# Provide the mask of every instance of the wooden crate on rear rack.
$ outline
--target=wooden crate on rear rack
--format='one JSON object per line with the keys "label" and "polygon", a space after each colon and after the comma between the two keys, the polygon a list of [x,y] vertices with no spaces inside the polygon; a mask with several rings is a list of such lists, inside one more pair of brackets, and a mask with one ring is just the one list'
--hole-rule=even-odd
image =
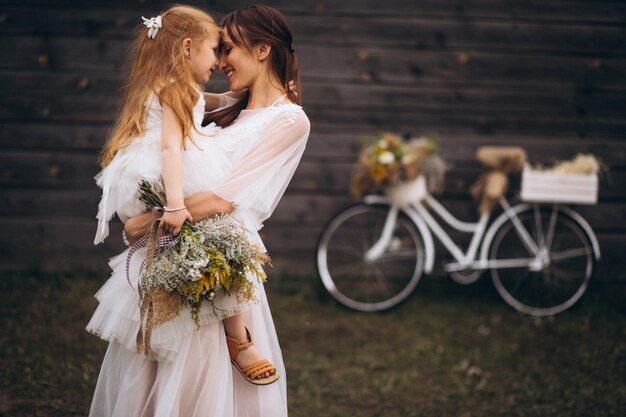
{"label": "wooden crate on rear rack", "polygon": [[522,200],[527,202],[546,203],[580,204],[591,205],[597,204],[598,192],[598,178],[597,174],[559,174],[532,169],[527,164],[523,170],[520,196]]}

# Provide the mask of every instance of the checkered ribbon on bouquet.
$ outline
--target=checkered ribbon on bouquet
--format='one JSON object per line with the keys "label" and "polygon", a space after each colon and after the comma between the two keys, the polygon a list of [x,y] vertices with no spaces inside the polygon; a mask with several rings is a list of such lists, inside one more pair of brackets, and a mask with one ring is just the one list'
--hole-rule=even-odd
{"label": "checkered ribbon on bouquet", "polygon": [[[139,273],[140,277],[146,267],[148,267],[153,258],[172,246],[176,242],[176,238],[172,235],[163,235],[162,230],[158,227],[160,220],[156,219],[152,225],[149,232],[132,245],[130,247],[126,260],[126,275],[128,283],[132,286],[130,279],[130,263],[133,256],[137,250],[146,247],[148,248],[146,256],[141,265]],[[138,281],[138,290],[140,293],[141,280],[140,278]]]}

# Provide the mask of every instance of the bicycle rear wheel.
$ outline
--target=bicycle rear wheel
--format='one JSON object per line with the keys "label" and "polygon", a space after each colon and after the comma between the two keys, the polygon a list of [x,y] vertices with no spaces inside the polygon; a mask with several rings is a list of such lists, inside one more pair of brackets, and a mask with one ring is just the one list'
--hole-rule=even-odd
{"label": "bicycle rear wheel", "polygon": [[572,306],[585,292],[593,272],[594,262],[594,253],[584,229],[577,220],[568,215],[558,206],[540,206],[535,204],[522,208],[514,208],[521,223],[538,247],[541,256],[535,257],[527,247],[513,222],[509,220],[503,223],[496,233],[489,250],[490,260],[510,260],[535,258],[536,262],[524,267],[490,267],[492,279],[498,292],[509,305],[524,313],[540,316],[557,314]]}
{"label": "bicycle rear wheel", "polygon": [[334,299],[347,307],[361,311],[381,311],[395,306],[408,297],[417,284],[422,274],[424,262],[424,248],[420,234],[407,215],[399,214],[390,243],[381,256],[374,260],[366,260],[365,254],[380,238],[390,206],[360,204],[349,208],[341,212],[329,222],[323,231],[318,242],[317,263],[320,276],[325,287]]}

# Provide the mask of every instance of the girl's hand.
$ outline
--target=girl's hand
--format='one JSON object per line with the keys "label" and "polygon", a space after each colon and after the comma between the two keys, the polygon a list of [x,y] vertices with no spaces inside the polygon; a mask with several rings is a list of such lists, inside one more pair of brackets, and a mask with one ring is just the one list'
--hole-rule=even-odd
{"label": "girl's hand", "polygon": [[290,80],[289,82],[285,87],[289,92],[293,92],[297,98],[298,94],[296,90],[296,86],[294,80]]}
{"label": "girl's hand", "polygon": [[179,234],[183,224],[185,221],[192,222],[193,218],[187,209],[180,210],[174,211],[169,212],[169,211],[164,212],[162,217],[160,221],[159,228],[163,229],[165,233],[169,233],[176,237]]}

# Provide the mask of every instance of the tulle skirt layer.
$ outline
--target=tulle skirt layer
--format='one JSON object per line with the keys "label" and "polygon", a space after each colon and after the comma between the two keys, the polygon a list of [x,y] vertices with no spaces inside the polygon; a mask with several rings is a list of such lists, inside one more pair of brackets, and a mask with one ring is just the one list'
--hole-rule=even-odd
{"label": "tulle skirt layer", "polygon": [[[136,287],[140,265],[146,253],[145,249],[135,252],[130,265],[130,284],[126,277],[126,252],[111,260],[112,276],[96,294],[99,304],[86,330],[110,342],[104,359],[92,402],[90,417],[266,417],[287,416],[285,369],[273,322],[262,285],[258,284],[255,302],[239,303],[232,297],[221,298],[216,303],[217,309],[203,308],[200,315],[200,328],[197,329],[186,308],[178,317],[156,328],[152,334],[151,346],[155,354],[154,358],[136,353],[136,336],[140,326],[139,299]],[[258,387],[246,382],[230,364],[221,318],[241,313],[245,322],[252,335],[256,349],[276,366],[280,376],[276,383],[265,387]]]}

